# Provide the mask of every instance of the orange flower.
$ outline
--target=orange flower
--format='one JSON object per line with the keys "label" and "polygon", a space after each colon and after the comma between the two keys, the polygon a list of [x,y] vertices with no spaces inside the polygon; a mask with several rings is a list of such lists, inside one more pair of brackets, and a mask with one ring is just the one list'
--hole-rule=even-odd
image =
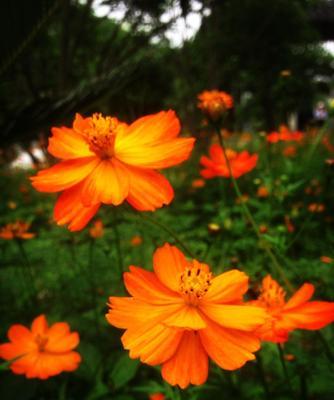
{"label": "orange flower", "polygon": [[81,230],[96,213],[101,204],[119,205],[126,200],[136,209],[142,211],[151,211],[170,203],[174,196],[173,189],[166,178],[154,170],[177,165],[188,158],[193,147],[195,138],[178,138],[181,124],[172,110],[143,117],[128,125],[113,117],[104,117],[99,113],[85,119],[77,113],[72,128],[52,128],[52,136],[49,140],[48,150],[53,156],[63,159],[60,163],[48,169],[41,171],[31,179],[34,187],[41,192],[63,192],[58,199],[55,208],[54,217],[59,225],[69,224],[70,231]]}
{"label": "orange flower", "polygon": [[132,246],[137,246],[141,245],[143,241],[142,237],[138,235],[134,235],[131,239],[130,243],[131,243]]}
{"label": "orange flower", "polygon": [[261,224],[259,227],[259,231],[262,235],[263,234],[268,232],[268,228],[265,224]]}
{"label": "orange flower", "polygon": [[311,203],[310,205],[309,203],[308,209],[310,212],[315,213],[320,213],[324,211],[325,209],[325,208],[324,204],[320,203]]}
{"label": "orange flower", "polygon": [[89,229],[89,233],[91,237],[95,239],[97,238],[101,238],[104,234],[104,229],[103,222],[100,220],[96,220],[93,224],[93,226]]}
{"label": "orange flower", "polygon": [[131,265],[130,271],[124,274],[125,285],[132,298],[109,297],[110,309],[106,317],[110,324],[127,331],[122,336],[123,347],[130,351],[129,356],[150,365],[162,365],[162,376],[168,383],[185,388],[191,383],[197,385],[205,383],[208,375],[208,356],[223,369],[234,370],[244,365],[247,361],[255,358],[253,353],[259,349],[260,343],[252,331],[264,322],[267,313],[261,308],[242,304],[242,298],[248,287],[248,277],[241,271],[231,270],[213,278],[208,265],[201,263],[196,260],[187,261],[182,252],[175,247],[166,244],[156,250],[153,257],[154,273]]}
{"label": "orange flower", "polygon": [[333,262],[334,261],[333,258],[326,256],[321,256],[320,259],[323,263],[325,263],[329,264]]}
{"label": "orange flower", "polygon": [[0,357],[6,360],[10,360],[17,359],[10,364],[11,371],[16,374],[22,374],[29,378],[33,378],[46,379],[52,376],[57,375],[64,371],[73,371],[77,369],[81,360],[79,353],[72,351],[79,344],[79,335],[75,332],[70,332],[69,325],[65,322],[59,322],[54,324],[49,327],[44,315],[40,315],[32,321],[31,330],[22,325],[18,324],[12,325],[8,331],[8,337],[11,342],[0,345]]}
{"label": "orange flower", "polygon": [[269,190],[264,186],[260,186],[257,191],[257,196],[261,198],[265,198],[269,196]]}
{"label": "orange flower", "polygon": [[296,146],[292,145],[291,146],[287,146],[283,151],[284,156],[289,157],[293,157],[297,154],[297,150]]}
{"label": "orange flower", "polygon": [[[209,150],[210,158],[202,156],[200,160],[200,164],[205,167],[200,173],[204,178],[209,179],[217,176],[221,176],[226,178],[230,177],[230,173],[224,155],[222,147],[217,144],[213,144]],[[257,163],[258,159],[258,154],[249,155],[248,151],[242,151],[240,154],[231,149],[226,149],[226,154],[229,161],[232,172],[234,178],[238,178],[254,169]]]}
{"label": "orange flower", "polygon": [[314,292],[314,285],[307,283],[302,285],[286,303],[285,298],[285,291],[269,274],[262,280],[262,286],[259,299],[251,303],[262,307],[267,310],[271,317],[257,331],[259,336],[262,340],[277,343],[287,342],[289,333],[296,329],[317,330],[334,321],[334,302],[314,301],[309,301]]}
{"label": "orange flower", "polygon": [[27,231],[29,230],[31,224],[21,221],[15,221],[17,222],[7,224],[7,225],[1,228],[0,229],[0,238],[8,240],[17,239],[31,239],[37,236],[33,233]]}
{"label": "orange flower", "polygon": [[210,117],[214,121],[218,119],[229,109],[233,108],[233,99],[230,95],[225,92],[216,90],[209,91],[204,91],[197,96],[199,101],[198,106],[202,111],[204,113]]}
{"label": "orange flower", "polygon": [[151,394],[149,397],[149,400],[164,400],[165,398],[165,396],[161,393],[153,393],[155,394]]}
{"label": "orange flower", "polygon": [[298,131],[294,131],[294,132],[290,131],[287,126],[283,125],[281,125],[278,132],[273,132],[269,134],[268,134],[266,138],[269,143],[276,143],[280,141],[294,141],[298,142],[302,140],[304,136],[303,132]]}
{"label": "orange flower", "polygon": [[192,188],[201,188],[205,186],[205,181],[203,179],[199,178],[200,179],[194,179],[191,184]]}
{"label": "orange flower", "polygon": [[295,231],[295,227],[292,222],[290,217],[286,215],[285,214],[284,219],[285,225],[287,229],[287,230],[289,233],[293,233]]}

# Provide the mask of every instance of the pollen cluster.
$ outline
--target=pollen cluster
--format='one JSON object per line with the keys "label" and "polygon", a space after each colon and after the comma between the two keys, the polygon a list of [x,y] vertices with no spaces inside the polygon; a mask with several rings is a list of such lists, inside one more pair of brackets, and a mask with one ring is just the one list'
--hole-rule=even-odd
{"label": "pollen cluster", "polygon": [[92,126],[87,131],[87,135],[90,148],[93,151],[102,158],[111,158],[114,154],[114,146],[116,135],[116,130],[119,124],[118,118],[107,117],[103,117],[101,113],[95,113],[91,118],[90,125]]}
{"label": "pollen cluster", "polygon": [[38,351],[43,352],[48,341],[48,337],[43,335],[43,336],[39,334],[35,337],[35,341],[38,347]]}
{"label": "pollen cluster", "polygon": [[259,298],[259,300],[267,306],[273,308],[280,307],[284,306],[285,302],[285,294],[286,294],[283,288],[275,281],[270,278],[263,284]]}
{"label": "pollen cluster", "polygon": [[192,265],[184,270],[180,277],[180,291],[185,297],[189,303],[194,304],[205,295],[211,285],[212,275],[207,269],[204,265],[194,261]]}

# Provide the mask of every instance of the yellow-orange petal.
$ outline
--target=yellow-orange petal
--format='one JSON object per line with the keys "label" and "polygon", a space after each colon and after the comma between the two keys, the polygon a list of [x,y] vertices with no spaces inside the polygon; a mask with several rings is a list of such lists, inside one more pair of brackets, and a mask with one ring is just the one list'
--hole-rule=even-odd
{"label": "yellow-orange petal", "polygon": [[[120,147],[125,149],[130,148],[134,145],[136,146],[145,145],[153,145],[162,141],[172,140],[178,136],[180,131],[180,121],[172,110],[162,111],[158,113],[145,116],[138,119],[130,125],[126,131],[121,132],[116,141],[116,147],[118,143]],[[117,141],[121,142],[117,143]]]}
{"label": "yellow-orange petal", "polygon": [[268,316],[266,310],[260,307],[241,305],[229,305],[219,304],[201,303],[199,306],[200,311],[213,321],[226,328],[230,328],[245,331],[252,331],[264,323]]}
{"label": "yellow-orange petal", "polygon": [[65,322],[59,322],[54,324],[49,328],[48,333],[48,342],[46,343],[45,350],[46,352],[59,353],[67,352],[75,348],[79,343],[79,336],[77,332],[70,332],[70,326]]}
{"label": "yellow-orange petal", "polygon": [[209,323],[207,328],[199,331],[199,335],[202,343],[205,350],[213,361],[222,368],[228,370],[234,370],[240,368],[249,360],[255,359],[253,352],[257,351],[260,346],[260,341],[254,334],[237,330],[224,328],[214,323]]}
{"label": "yellow-orange petal", "polygon": [[29,351],[30,349],[25,346],[19,345],[12,343],[5,343],[0,345],[0,358],[6,360],[12,360],[18,357],[26,355]]}
{"label": "yellow-orange petal", "polygon": [[25,374],[28,378],[28,375],[31,369],[37,362],[39,357],[39,353],[36,351],[27,354],[12,363],[11,362],[10,368],[14,374]]}
{"label": "yellow-orange petal", "polygon": [[96,155],[90,150],[88,142],[85,139],[83,135],[71,129],[65,127],[59,128],[54,127],[51,131],[52,131],[52,135],[49,139],[48,152],[55,157],[63,159],[69,159],[87,157]]}
{"label": "yellow-orange petal", "polygon": [[137,299],[153,304],[158,304],[183,303],[183,299],[176,293],[172,291],[162,284],[153,272],[147,271],[141,268],[133,266],[129,266],[130,272],[124,273],[124,283],[128,292]]}
{"label": "yellow-orange petal", "polygon": [[92,206],[99,203],[118,205],[121,204],[128,195],[129,191],[129,179],[127,171],[120,162],[115,159],[102,160],[99,165],[84,179],[81,194],[81,200],[84,206]]}
{"label": "yellow-orange petal", "polygon": [[180,277],[181,275],[189,264],[184,255],[177,247],[169,245],[170,244],[166,243],[155,251],[153,257],[153,263],[154,271],[157,276],[162,283],[169,288],[174,291],[179,291],[180,285]]}
{"label": "yellow-orange petal", "polygon": [[128,330],[124,333],[121,339],[124,347],[129,353],[130,358],[139,358],[143,362],[150,365],[158,365],[164,362],[173,356],[178,346],[183,334],[181,330],[170,327],[167,327],[161,324],[148,325],[144,325],[136,329]]}
{"label": "yellow-orange petal", "polygon": [[31,326],[31,331],[33,335],[44,335],[47,333],[48,329],[48,324],[45,315],[42,314],[34,319]]}
{"label": "yellow-orange petal", "polygon": [[91,118],[89,117],[86,118],[81,116],[79,113],[76,113],[75,118],[73,124],[73,130],[77,133],[82,134],[84,137],[88,128],[89,130],[91,127]]}
{"label": "yellow-orange petal", "polygon": [[85,208],[81,202],[81,193],[82,183],[78,184],[66,190],[61,194],[57,200],[54,210],[54,218],[57,222],[58,225],[62,225],[69,224],[69,231],[78,231],[84,228],[97,212],[101,204],[96,204]]}
{"label": "yellow-orange petal", "polygon": [[160,169],[166,168],[177,165],[188,159],[193,148],[195,140],[194,138],[180,138],[165,142],[160,143],[162,144],[157,144],[151,147],[144,144],[139,146],[134,145],[125,150],[126,149],[120,148],[115,153],[117,158],[124,163],[141,168]]}
{"label": "yellow-orange petal", "polygon": [[157,323],[162,321],[179,310],[181,304],[154,305],[132,298],[109,297],[109,304],[110,308],[106,316],[107,321],[112,325],[122,329],[126,329],[137,328],[142,325],[148,323]]}
{"label": "yellow-orange petal", "polygon": [[187,304],[181,305],[179,310],[174,313],[170,316],[163,320],[163,323],[169,326],[176,327],[184,329],[190,329],[197,330],[202,329],[206,327],[206,323],[199,312],[198,308]]}
{"label": "yellow-orange petal", "polygon": [[168,205],[172,200],[174,196],[174,192],[172,187],[166,178],[157,172],[128,166],[127,170],[129,175],[129,193],[126,200],[136,209],[140,211],[153,211],[165,205]]}
{"label": "yellow-orange petal", "polygon": [[191,331],[185,331],[181,341],[173,357],[164,363],[161,370],[162,376],[170,385],[177,385],[184,389],[190,384],[199,385],[203,384],[207,380],[208,374],[208,357],[202,345],[197,332]]}
{"label": "yellow-orange petal", "polygon": [[56,192],[64,190],[73,186],[80,182],[94,170],[101,161],[96,157],[87,157],[85,158],[80,158],[63,161],[45,170],[39,171],[37,175],[30,178],[32,182],[33,187],[39,191],[44,192]]}
{"label": "yellow-orange petal", "polygon": [[315,330],[320,329],[325,326],[334,321],[334,302],[316,301],[311,301],[294,308],[286,311],[284,309],[281,315],[281,319],[278,326],[289,330],[298,328],[300,329]]}
{"label": "yellow-orange petal", "polygon": [[9,328],[8,332],[8,336],[9,340],[15,344],[24,344],[29,345],[33,339],[33,336],[29,329],[24,326],[20,324],[14,324]]}
{"label": "yellow-orange petal", "polygon": [[212,279],[211,284],[207,293],[203,299],[204,302],[213,303],[220,303],[236,301],[240,301],[243,295],[247,292],[248,288],[248,282],[249,278],[245,273],[237,270],[231,270],[221,274],[217,276]]}
{"label": "yellow-orange petal", "polygon": [[299,306],[304,303],[308,301],[313,296],[314,292],[314,285],[307,283],[305,283],[299,288],[287,302],[284,307],[284,310],[286,310]]}

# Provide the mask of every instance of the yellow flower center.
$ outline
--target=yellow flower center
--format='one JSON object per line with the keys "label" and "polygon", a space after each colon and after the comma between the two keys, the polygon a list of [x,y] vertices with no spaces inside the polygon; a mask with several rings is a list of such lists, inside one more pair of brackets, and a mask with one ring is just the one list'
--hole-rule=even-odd
{"label": "yellow flower center", "polygon": [[35,337],[35,342],[36,342],[38,347],[38,351],[41,352],[45,351],[45,348],[48,341],[48,337],[43,335],[43,336],[39,334]]}
{"label": "yellow flower center", "polygon": [[194,260],[192,266],[186,268],[180,277],[180,291],[183,295],[187,303],[194,305],[196,305],[201,298],[205,295],[211,285],[212,275],[203,264],[201,264]]}
{"label": "yellow flower center", "polygon": [[259,300],[263,303],[264,303],[266,307],[271,308],[279,308],[284,306],[285,302],[285,294],[286,294],[284,290],[281,286],[278,285],[276,281],[271,280],[264,285],[263,286],[260,293]]}
{"label": "yellow flower center", "polygon": [[116,130],[119,124],[118,118],[107,117],[103,117],[101,113],[95,113],[91,118],[90,125],[92,126],[86,131],[90,148],[90,149],[103,159],[109,158],[114,155],[114,146],[116,135]]}

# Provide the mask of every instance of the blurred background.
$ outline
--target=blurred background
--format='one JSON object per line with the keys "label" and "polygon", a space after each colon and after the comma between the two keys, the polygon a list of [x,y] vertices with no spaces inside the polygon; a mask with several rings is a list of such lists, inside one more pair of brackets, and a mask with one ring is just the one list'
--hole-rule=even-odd
{"label": "blurred background", "polygon": [[281,123],[289,123],[292,128],[304,129],[311,124],[320,124],[334,106],[333,80],[334,24],[334,0],[276,0],[271,2],[260,0],[36,0],[5,0],[1,2],[0,23],[1,44],[0,73],[0,118],[1,156],[3,161],[12,162],[23,148],[30,156],[25,155],[24,162],[38,162],[37,140],[43,149],[51,126],[68,123],[76,112],[87,114],[98,111],[115,115],[128,122],[141,115],[169,108],[175,109],[188,129],[194,131],[196,124],[196,95],[204,89],[222,89],[232,94],[235,100],[235,107],[231,122],[233,129],[264,130],[274,129]]}

